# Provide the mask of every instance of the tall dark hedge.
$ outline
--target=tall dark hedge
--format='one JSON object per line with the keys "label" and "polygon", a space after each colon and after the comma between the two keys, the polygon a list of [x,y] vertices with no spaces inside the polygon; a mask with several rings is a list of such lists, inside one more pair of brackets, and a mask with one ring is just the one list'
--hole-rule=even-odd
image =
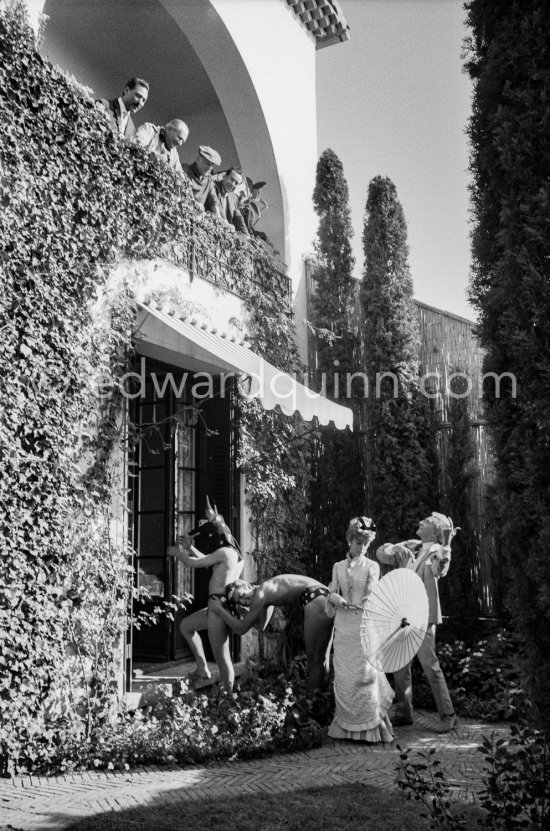
{"label": "tall dark hedge", "polygon": [[[351,246],[352,230],[348,188],[341,161],[330,148],[322,153],[317,164],[316,183],[313,196],[314,206],[319,218],[317,249],[318,262],[315,272],[315,292],[311,299],[310,321],[319,332],[316,338],[317,365],[313,373],[317,390],[322,388],[324,374],[326,394],[346,406],[354,407],[353,399],[346,399],[346,375],[357,369],[358,340],[353,328],[353,315],[355,295],[355,282],[352,276],[354,261]],[[364,511],[362,464],[357,421],[354,433],[336,430],[332,427],[320,428],[313,461],[311,521],[315,576],[325,580],[329,579],[334,561],[343,555],[346,549],[345,532],[350,518]],[[335,372],[339,378],[339,396],[334,384]]]}
{"label": "tall dark hedge", "polygon": [[[477,551],[479,543],[471,520],[472,512],[472,484],[478,475],[475,443],[473,439],[467,397],[450,397],[447,414],[449,429],[446,435],[445,460],[445,493],[440,502],[440,510],[452,517],[455,525],[461,529],[454,540],[452,566],[446,578],[440,582],[439,589],[443,609],[450,617],[453,636],[470,641],[479,637],[480,595],[481,589]],[[453,384],[453,392],[457,395],[465,394],[467,390],[466,378],[458,378]],[[458,365],[453,371],[462,372]]]}
{"label": "tall dark hedge", "polygon": [[[366,438],[366,473],[368,508],[379,528],[379,541],[405,540],[413,535],[419,520],[437,508],[437,477],[435,463],[435,428],[429,400],[421,394],[418,378],[418,360],[419,324],[413,298],[413,286],[408,263],[407,229],[403,210],[394,184],[388,177],[377,176],[369,183],[363,238],[365,257],[364,277],[361,290],[364,348],[363,366],[369,380],[369,394],[364,407]],[[390,372],[397,380],[396,396],[392,379],[379,379],[379,389],[377,393],[377,375]]]}
{"label": "tall dark hedge", "polygon": [[531,693],[546,726],[550,725],[550,253],[550,5],[544,0],[473,0],[466,5],[471,36],[467,67],[474,84],[473,112],[470,123],[472,188],[475,225],[473,235],[473,270],[470,293],[480,317],[479,336],[488,353],[487,369],[498,373],[514,373],[518,395],[514,398],[511,384],[504,384],[498,397],[492,385],[485,385],[497,452],[496,505],[500,528],[499,553],[508,588],[507,605],[529,652]]}

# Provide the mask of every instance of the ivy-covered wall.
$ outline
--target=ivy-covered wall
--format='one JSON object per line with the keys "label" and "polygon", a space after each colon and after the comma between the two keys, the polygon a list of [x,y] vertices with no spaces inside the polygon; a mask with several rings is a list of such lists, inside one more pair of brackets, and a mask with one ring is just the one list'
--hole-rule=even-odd
{"label": "ivy-covered wall", "polygon": [[[125,486],[114,479],[111,462],[123,439],[122,400],[116,386],[132,347],[133,301],[131,285],[107,291],[109,272],[118,260],[163,257],[178,262],[193,241],[227,251],[250,317],[253,348],[283,368],[292,368],[296,355],[288,309],[273,292],[258,293],[251,278],[251,257],[262,259],[264,272],[271,268],[268,254],[249,240],[230,234],[205,216],[202,221],[184,183],[153,156],[114,137],[102,112],[39,55],[21,5],[0,13],[0,118],[1,122],[0,237],[1,288],[0,391],[3,405],[0,423],[0,669],[0,752],[3,760],[20,771],[49,756],[68,730],[89,735],[99,723],[112,717],[117,683],[117,650],[125,627],[132,582],[125,550],[113,545],[110,529],[113,490]],[[288,553],[298,559],[306,543],[301,521],[308,487],[294,448],[304,428],[298,418],[291,422],[251,404],[243,413],[242,466],[248,476],[248,496],[256,532],[256,557],[270,562],[274,570]],[[108,370],[112,377],[111,395],[99,399],[89,379]]]}

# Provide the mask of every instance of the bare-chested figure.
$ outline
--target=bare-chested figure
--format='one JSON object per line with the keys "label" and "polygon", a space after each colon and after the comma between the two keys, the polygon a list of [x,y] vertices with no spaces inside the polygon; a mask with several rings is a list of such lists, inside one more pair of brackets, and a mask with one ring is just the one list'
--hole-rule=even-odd
{"label": "bare-chested figure", "polygon": [[212,568],[209,584],[209,605],[183,619],[180,625],[181,634],[188,643],[197,664],[197,669],[188,677],[192,680],[211,677],[199,631],[207,630],[210,643],[220,674],[220,682],[230,690],[234,684],[234,671],[229,648],[229,630],[220,615],[209,613],[213,598],[225,598],[225,590],[227,585],[240,577],[244,565],[241,555],[233,544],[233,538],[222,517],[212,508],[207,500],[206,515],[208,519],[190,532],[191,536],[200,538],[201,545],[207,553],[202,553],[194,545],[189,545],[189,554],[185,549],[187,542],[183,537],[178,537],[175,545],[169,547],[167,553],[183,562],[192,568]]}
{"label": "bare-chested figure", "polygon": [[275,606],[291,607],[299,605],[304,611],[304,637],[308,666],[308,689],[324,688],[328,676],[330,647],[334,621],[325,614],[325,598],[329,593],[328,589],[316,580],[302,575],[285,574],[276,576],[256,585],[238,579],[226,587],[226,599],[233,605],[249,606],[242,619],[232,614],[220,600],[214,599],[209,605],[210,612],[214,612],[235,632],[242,635],[254,626],[264,630]]}

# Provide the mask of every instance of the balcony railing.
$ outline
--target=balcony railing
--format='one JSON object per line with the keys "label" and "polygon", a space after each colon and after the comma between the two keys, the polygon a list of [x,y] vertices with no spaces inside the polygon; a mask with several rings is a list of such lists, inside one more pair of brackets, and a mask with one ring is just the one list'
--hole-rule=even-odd
{"label": "balcony railing", "polygon": [[262,240],[235,232],[225,224],[199,208],[184,180],[167,168],[164,162],[140,147],[124,142],[117,149],[127,153],[138,177],[146,181],[148,194],[153,181],[160,197],[155,203],[156,213],[155,218],[137,229],[125,250],[131,256],[162,256],[187,270],[193,278],[198,277],[239,296],[243,296],[246,282],[249,288],[251,279],[260,291],[270,294],[291,312],[292,306],[291,282],[286,273],[286,265],[274,256],[267,243]]}
{"label": "balcony railing", "polygon": [[163,255],[188,271],[193,278],[198,277],[241,297],[243,276],[253,280],[259,291],[272,293],[276,299],[288,307],[290,313],[292,306],[292,288],[285,264],[272,254],[264,243],[229,231],[208,215],[198,212],[193,202],[186,199],[179,206],[186,219],[184,230],[180,227],[177,242],[163,247]]}
{"label": "balcony railing", "polygon": [[[192,239],[188,247],[188,262],[186,266],[193,277],[199,277],[240,296],[240,271],[232,264],[233,254],[231,248],[225,250],[215,243],[209,246],[208,241]],[[254,257],[254,252],[250,252],[247,263],[250,275],[260,291],[271,291],[283,302],[288,304],[290,309],[292,300],[291,287],[291,282],[286,273],[286,265],[273,256],[262,251],[258,251],[258,255]],[[259,247],[260,243],[250,242],[251,248]],[[241,252],[241,263],[243,258]]]}

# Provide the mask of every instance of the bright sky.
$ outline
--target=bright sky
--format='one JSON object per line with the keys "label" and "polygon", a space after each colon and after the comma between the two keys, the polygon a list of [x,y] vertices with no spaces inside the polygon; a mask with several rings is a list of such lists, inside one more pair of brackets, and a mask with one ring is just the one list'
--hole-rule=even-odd
{"label": "bright sky", "polygon": [[468,145],[465,131],[470,111],[471,83],[462,70],[461,49],[466,30],[462,0],[339,0],[352,34],[350,41],[317,51],[319,153],[330,146],[342,161],[350,190],[357,277],[363,275],[362,230],[368,183],[376,175],[388,175],[395,184],[407,219],[411,270],[417,299],[475,321],[475,312],[466,299],[470,259],[468,175]]}

